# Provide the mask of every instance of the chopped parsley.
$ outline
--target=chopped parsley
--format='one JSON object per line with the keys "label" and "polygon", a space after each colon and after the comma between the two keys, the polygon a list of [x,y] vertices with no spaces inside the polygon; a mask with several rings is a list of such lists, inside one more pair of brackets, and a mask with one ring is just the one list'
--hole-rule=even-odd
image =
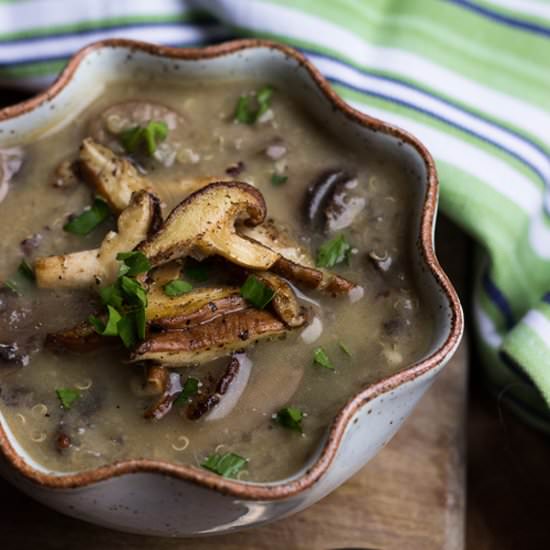
{"label": "chopped parsley", "polygon": [[165,140],[168,134],[168,129],[167,124],[163,121],[151,121],[145,126],[136,126],[123,131],[119,135],[119,139],[126,152],[130,154],[134,153],[143,146],[150,157],[155,153],[159,143]]}
{"label": "chopped parsley", "polygon": [[137,341],[145,339],[146,325],[147,290],[140,283],[129,274],[137,275],[144,272],[150,267],[144,256],[139,253],[121,253],[117,256],[118,260],[124,262],[120,269],[120,273],[127,273],[119,276],[113,284],[103,288],[100,292],[101,300],[106,309],[106,320],[101,319],[91,315],[88,320],[99,334],[106,336],[119,336],[126,348],[132,348]]}
{"label": "chopped parsley", "polygon": [[110,211],[109,207],[105,201],[99,197],[94,200],[94,202],[91,207],[85,210],[79,215],[67,222],[63,227],[65,231],[73,234],[83,236],[88,234],[106,219],[110,215]]}
{"label": "chopped parsley", "polygon": [[304,417],[304,413],[299,409],[295,407],[285,407],[278,412],[274,417],[275,421],[282,426],[289,429],[303,433],[302,422]]}
{"label": "chopped parsley", "polygon": [[286,183],[288,179],[288,176],[280,174],[274,173],[273,173],[271,177],[271,181],[272,185],[277,186],[278,186],[282,185]]}
{"label": "chopped parsley", "polygon": [[25,278],[30,281],[34,281],[35,279],[35,275],[33,269],[26,260],[22,260],[18,268],[17,273]]}
{"label": "chopped parsley", "polygon": [[339,341],[338,344],[339,348],[348,356],[351,357],[352,355],[351,351],[349,349],[345,343],[341,341]]}
{"label": "chopped parsley", "polygon": [[193,287],[189,282],[180,279],[176,279],[169,282],[163,286],[164,293],[170,297],[176,297],[191,291]]}
{"label": "chopped parsley", "polygon": [[33,269],[26,260],[22,260],[14,276],[10,279],[4,282],[3,286],[7,288],[16,294],[21,295],[20,288],[26,284],[33,282],[35,279],[35,275]]}
{"label": "chopped parsley", "polygon": [[348,264],[352,248],[343,235],[340,235],[322,244],[318,251],[316,262],[317,267],[331,268],[340,263],[345,262]]}
{"label": "chopped parsley", "polygon": [[178,396],[174,402],[175,406],[180,406],[186,404],[190,397],[192,397],[198,393],[199,385],[199,380],[193,377],[188,377],[183,386],[182,392]]}
{"label": "chopped parsley", "polygon": [[235,478],[238,474],[248,462],[248,460],[234,453],[229,453],[222,454],[214,453],[210,455],[201,463],[201,467],[227,478]]}
{"label": "chopped parsley", "polygon": [[319,347],[314,350],[313,359],[313,363],[327,369],[334,370],[335,368],[333,364],[329,358],[326,352],[322,347]]}
{"label": "chopped parsley", "polygon": [[242,287],[240,289],[240,295],[257,308],[260,309],[264,309],[271,301],[274,298],[275,292],[253,275],[249,275]]}
{"label": "chopped parsley", "polygon": [[143,253],[138,251],[133,251],[129,252],[125,252],[117,254],[116,259],[122,263],[119,269],[119,276],[125,275],[132,277],[139,275],[139,274],[148,272],[151,268],[149,261]]}
{"label": "chopped parsley", "polygon": [[234,118],[237,122],[250,125],[254,124],[270,107],[273,90],[272,86],[264,86],[259,90],[255,96],[245,95],[241,95],[237,103]]}
{"label": "chopped parsley", "polygon": [[70,388],[61,388],[56,390],[56,394],[63,408],[66,410],[70,409],[73,404],[80,396],[80,391],[76,389]]}

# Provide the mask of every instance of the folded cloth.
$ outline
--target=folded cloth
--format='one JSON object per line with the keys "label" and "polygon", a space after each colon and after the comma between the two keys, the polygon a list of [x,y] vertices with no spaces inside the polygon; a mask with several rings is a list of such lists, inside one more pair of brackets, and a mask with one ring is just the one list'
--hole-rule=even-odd
{"label": "folded cloth", "polygon": [[73,2],[58,0],[6,0],[0,4],[0,84],[38,89],[51,81],[74,51],[91,41],[109,37],[126,37],[176,46],[206,44],[240,36],[261,36],[290,44],[305,52],[346,100],[360,110],[413,132],[426,144],[435,157],[441,181],[441,206],[444,212],[476,239],[479,245],[472,316],[487,376],[496,392],[522,416],[543,429],[550,430],[550,198],[550,3],[534,0],[466,0],[399,2],[388,0],[235,0],[116,0]]}

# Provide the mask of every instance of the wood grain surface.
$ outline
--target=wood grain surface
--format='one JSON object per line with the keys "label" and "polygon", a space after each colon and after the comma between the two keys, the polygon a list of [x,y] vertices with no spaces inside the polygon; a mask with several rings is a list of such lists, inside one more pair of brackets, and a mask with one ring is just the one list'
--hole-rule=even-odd
{"label": "wood grain surface", "polygon": [[[0,481],[0,492],[4,504],[0,518],[0,549],[5,550],[100,550],[136,549],[175,550],[191,549],[196,550],[328,550],[345,548],[387,550],[463,550],[464,544],[465,492],[464,441],[467,346],[466,341],[396,436],[361,472],[319,503],[293,517],[256,529],[219,537],[189,540],[163,539],[123,534],[90,525],[61,515],[42,506],[15,490],[4,481]],[[455,281],[463,282],[465,241],[445,223],[439,232],[440,249],[443,262]]]}

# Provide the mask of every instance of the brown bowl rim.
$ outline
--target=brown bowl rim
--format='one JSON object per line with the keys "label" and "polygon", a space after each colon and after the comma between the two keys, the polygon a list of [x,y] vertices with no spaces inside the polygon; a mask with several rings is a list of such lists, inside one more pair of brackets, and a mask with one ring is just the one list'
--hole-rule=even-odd
{"label": "brown bowl rim", "polygon": [[137,473],[154,473],[193,483],[229,496],[245,500],[276,500],[294,496],[309,488],[326,473],[333,460],[348,425],[355,413],[369,401],[438,367],[458,345],[463,331],[463,314],[457,294],[436,258],[432,240],[438,197],[438,181],[434,161],[426,148],[416,137],[401,129],[355,110],[340,98],[320,73],[301,53],[290,47],[264,39],[241,39],[201,48],[175,48],[126,39],[108,39],[92,43],[78,51],[70,60],[55,82],[44,92],[26,101],[0,110],[0,122],[18,116],[34,109],[58,95],[69,83],[83,60],[92,52],[106,48],[127,48],[165,58],[180,60],[203,60],[235,53],[246,49],[265,48],[280,51],[303,67],[334,108],[344,113],[348,119],[363,126],[391,135],[412,146],[420,155],[426,166],[428,181],[421,217],[419,241],[420,251],[429,270],[448,300],[451,312],[451,327],[445,342],[428,357],[411,365],[407,368],[368,387],[349,399],[333,420],[321,452],[315,462],[298,477],[283,482],[250,484],[224,478],[192,466],[147,459],[128,460],[114,463],[78,473],[51,475],[37,470],[28,464],[13,448],[0,424],[0,450],[8,463],[24,478],[42,487],[54,489],[80,488],[123,475]]}

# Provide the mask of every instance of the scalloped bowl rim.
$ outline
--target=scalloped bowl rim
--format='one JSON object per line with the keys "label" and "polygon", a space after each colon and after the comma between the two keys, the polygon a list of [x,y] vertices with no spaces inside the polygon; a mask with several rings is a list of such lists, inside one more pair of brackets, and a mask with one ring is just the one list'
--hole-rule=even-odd
{"label": "scalloped bowl rim", "polygon": [[463,332],[463,314],[457,294],[438,262],[433,248],[433,234],[438,195],[438,181],[434,161],[425,146],[415,137],[404,130],[360,112],[350,106],[339,97],[320,73],[302,54],[290,47],[267,40],[257,39],[236,40],[202,48],[174,48],[125,39],[109,39],[92,43],[76,53],[54,83],[42,93],[26,101],[0,110],[0,122],[28,113],[57,96],[68,84],[83,61],[89,54],[103,48],[125,48],[131,51],[139,51],[166,59],[200,61],[232,54],[245,49],[264,48],[277,50],[295,61],[306,70],[310,78],[332,105],[354,123],[395,137],[413,147],[426,165],[427,183],[421,213],[419,242],[421,256],[427,269],[447,299],[451,318],[447,337],[430,355],[400,371],[369,386],[351,397],[335,416],[313,464],[296,477],[269,483],[244,482],[224,478],[193,466],[149,459],[140,459],[120,461],[82,472],[48,474],[33,468],[14,448],[0,422],[0,451],[11,466],[26,479],[43,487],[54,489],[80,488],[126,474],[145,472],[169,476],[196,484],[239,499],[269,501],[291,497],[309,488],[321,479],[332,463],[344,434],[355,414],[374,398],[386,393],[438,367],[456,350]]}

